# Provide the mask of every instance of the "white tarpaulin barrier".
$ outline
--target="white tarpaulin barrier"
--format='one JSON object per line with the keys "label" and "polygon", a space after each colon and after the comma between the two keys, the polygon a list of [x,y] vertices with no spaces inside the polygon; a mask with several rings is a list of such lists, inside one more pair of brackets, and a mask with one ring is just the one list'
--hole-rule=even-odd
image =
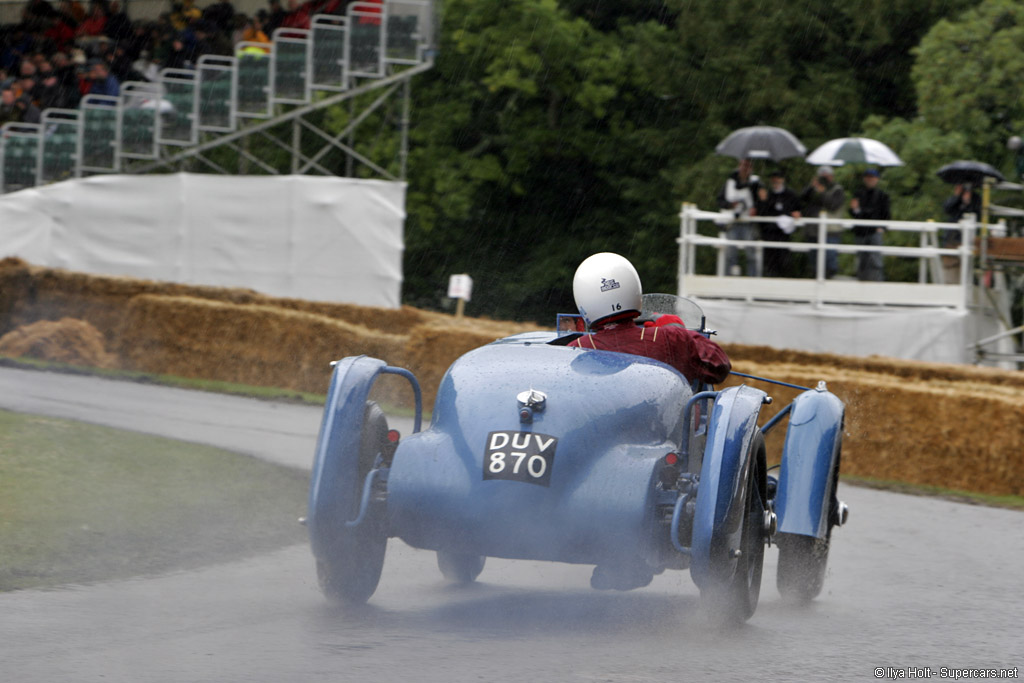
{"label": "white tarpaulin barrier", "polygon": [[105,175],[59,183],[0,196],[0,257],[17,256],[33,264],[103,275],[119,275],[189,284],[251,288],[267,295],[395,308],[401,301],[405,183],[312,176],[257,177],[177,174],[140,176]]}
{"label": "white tarpaulin barrier", "polygon": [[876,355],[941,363],[973,363],[974,359],[968,345],[1003,330],[994,314],[967,309],[908,307],[899,309],[878,307],[822,306],[701,299],[695,299],[704,311],[708,328],[719,331],[715,341],[856,356]]}

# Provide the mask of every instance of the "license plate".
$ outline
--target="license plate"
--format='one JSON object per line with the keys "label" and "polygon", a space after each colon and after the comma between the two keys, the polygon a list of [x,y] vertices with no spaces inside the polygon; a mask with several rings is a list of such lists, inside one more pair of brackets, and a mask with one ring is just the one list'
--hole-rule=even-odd
{"label": "license plate", "polygon": [[488,434],[483,463],[483,480],[509,480],[549,486],[557,442],[557,438],[549,435],[531,432],[509,431],[495,431]]}

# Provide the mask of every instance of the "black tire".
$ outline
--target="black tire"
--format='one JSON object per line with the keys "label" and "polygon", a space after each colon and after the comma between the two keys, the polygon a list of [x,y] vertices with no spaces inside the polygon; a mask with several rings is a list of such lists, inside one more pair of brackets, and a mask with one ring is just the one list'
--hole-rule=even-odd
{"label": "black tire", "polygon": [[776,541],[779,548],[779,556],[776,585],[783,598],[792,602],[809,602],[818,596],[822,590],[826,572],[832,530],[836,520],[837,490],[841,452],[835,464],[830,495],[829,518],[826,534],[823,539],[795,534],[779,534]]}
{"label": "black tire", "polygon": [[[387,540],[387,532],[384,506],[379,504],[369,508],[366,519],[356,528],[347,528],[342,522],[332,529],[333,536],[327,553],[316,561],[318,581],[323,592],[329,599],[346,604],[361,604],[366,602],[376,589],[382,570]],[[347,519],[353,519],[358,513],[364,480],[387,441],[388,426],[384,413],[375,402],[367,402],[359,453],[357,481],[345,483],[353,487],[352,506],[347,512]]]}
{"label": "black tire", "polygon": [[437,551],[437,564],[444,578],[449,581],[460,584],[473,583],[483,570],[486,558],[483,556]]}
{"label": "black tire", "polygon": [[777,575],[777,587],[780,593],[786,600],[794,602],[809,602],[819,595],[822,589],[826,572],[830,538],[819,539],[815,537],[792,534],[780,534],[777,540],[779,555]]}
{"label": "black tire", "polygon": [[764,515],[766,508],[766,449],[763,435],[758,430],[751,442],[750,455],[752,470],[748,479],[744,497],[745,509],[741,525],[740,556],[736,562],[735,570],[730,576],[714,582],[700,591],[703,610],[713,626],[719,627],[740,625],[754,615],[759,599],[766,540],[764,525]]}

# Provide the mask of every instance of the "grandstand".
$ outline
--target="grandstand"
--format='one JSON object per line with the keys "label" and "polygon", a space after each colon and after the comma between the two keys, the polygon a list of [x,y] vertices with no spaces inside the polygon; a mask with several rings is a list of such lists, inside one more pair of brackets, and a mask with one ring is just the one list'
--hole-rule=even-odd
{"label": "grandstand", "polygon": [[[47,109],[40,123],[5,123],[0,129],[0,194],[65,180],[101,174],[138,174],[179,171],[210,172],[228,175],[279,175],[283,174],[352,175],[357,163],[370,176],[391,180],[405,180],[410,79],[431,67],[435,46],[433,3],[429,0],[387,0],[383,4],[358,2],[348,4],[344,15],[314,14],[308,29],[280,28],[274,31],[271,44],[239,43],[233,56],[202,55],[192,69],[165,68],[155,81],[123,82],[119,96],[86,95],[78,109]],[[374,159],[354,148],[356,127],[393,96],[403,97],[398,165]],[[340,131],[325,130],[315,114],[347,100],[352,104],[349,123]],[[230,149],[239,162],[232,168],[210,157],[211,150]],[[355,111],[355,97],[376,90],[382,94],[360,111]],[[333,150],[346,156],[343,168],[323,163],[324,156]],[[261,156],[261,150],[289,156],[288,168]],[[249,138],[269,140],[272,144],[250,145]]]}

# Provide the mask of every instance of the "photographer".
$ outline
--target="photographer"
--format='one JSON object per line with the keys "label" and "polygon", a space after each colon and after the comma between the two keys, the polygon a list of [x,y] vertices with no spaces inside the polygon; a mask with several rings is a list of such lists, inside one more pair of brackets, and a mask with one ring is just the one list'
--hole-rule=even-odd
{"label": "photographer", "polygon": [[[981,198],[971,183],[963,183],[954,185],[954,193],[942,203],[947,222],[958,222],[968,214],[973,214],[979,220],[981,216]],[[941,259],[946,284],[958,282],[960,275],[960,259],[956,256],[943,255]],[[943,229],[940,234],[941,246],[945,248],[958,248],[961,243],[961,231],[957,229]]]}

